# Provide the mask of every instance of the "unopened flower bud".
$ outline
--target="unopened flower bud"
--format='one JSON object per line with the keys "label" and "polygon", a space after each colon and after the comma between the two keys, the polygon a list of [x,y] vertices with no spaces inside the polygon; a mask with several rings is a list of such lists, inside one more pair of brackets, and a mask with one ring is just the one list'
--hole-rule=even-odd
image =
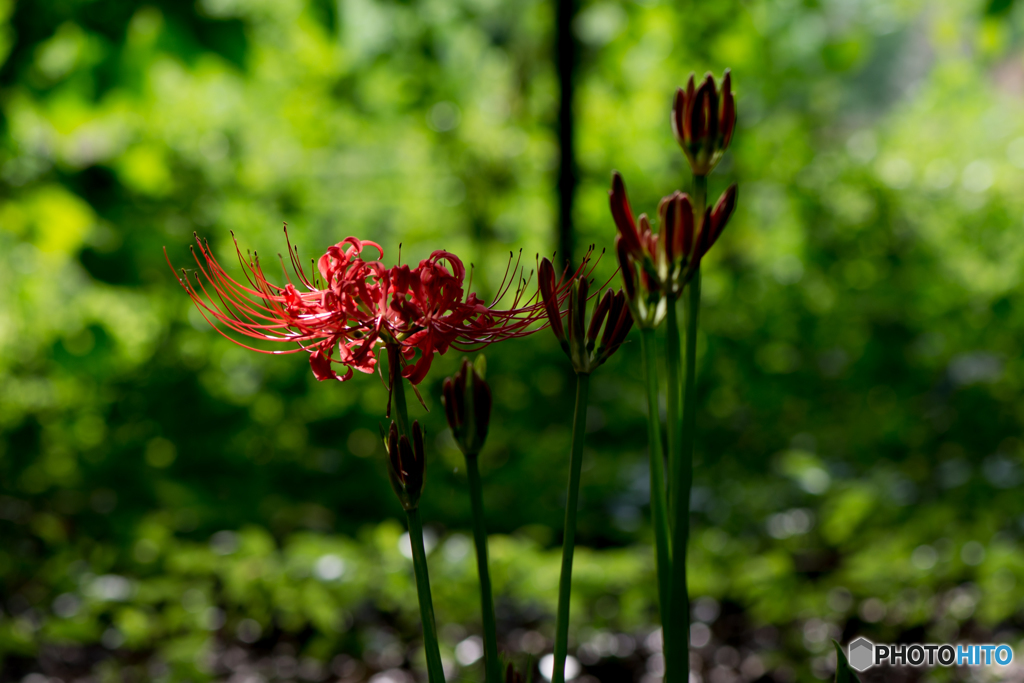
{"label": "unopened flower bud", "polygon": [[391,484],[403,508],[407,511],[416,509],[421,495],[425,476],[425,463],[423,433],[417,421],[413,421],[411,442],[407,435],[400,435],[396,422],[392,421],[384,439],[388,455],[388,468]]}
{"label": "unopened flower bud", "polygon": [[461,451],[468,457],[476,456],[482,450],[488,431],[492,402],[491,391],[484,378],[486,368],[484,357],[480,355],[475,364],[464,358],[461,368],[453,377],[445,379],[442,389],[442,399],[448,424]]}
{"label": "unopened flower bud", "polygon": [[569,356],[577,370],[585,365],[587,355],[585,325],[586,310],[589,287],[589,280],[585,277],[575,278],[569,293],[568,328]]}
{"label": "unopened flower bud", "polygon": [[636,227],[622,177],[616,170],[613,174],[612,187],[609,193],[610,203],[612,215],[624,243],[624,249],[633,254],[639,254],[641,250],[641,240]]}
{"label": "unopened flower bud", "polygon": [[623,285],[625,289],[627,297],[631,299],[635,298],[637,294],[637,273],[633,260],[621,235],[617,235],[615,240],[616,254],[619,265],[623,278]]}
{"label": "unopened flower bud", "polygon": [[679,87],[674,100],[671,120],[674,135],[687,157],[695,175],[708,175],[719,161],[730,143],[735,128],[736,114],[735,100],[731,90],[731,75],[728,69],[724,73],[721,90],[718,90],[713,76],[709,72],[699,87],[695,87],[692,73],[685,89]]}
{"label": "unopened flower bud", "polygon": [[[634,321],[626,302],[627,297],[621,290],[614,294],[609,291],[599,296],[588,326],[586,322],[586,309],[589,298],[589,281],[584,277],[578,277],[572,284],[569,296],[569,305],[567,325],[569,330],[566,353],[578,374],[589,374],[606,361],[622,344]],[[624,259],[628,269],[630,256],[626,253],[620,236],[616,239],[620,260]]]}
{"label": "unopened flower bud", "polygon": [[542,301],[552,330],[564,350],[569,349],[561,317],[558,300],[558,289],[554,269],[549,259],[545,257],[540,263],[538,270],[538,283]]}
{"label": "unopened flower bud", "polygon": [[731,184],[715,204],[710,217],[711,223],[711,231],[709,247],[714,244],[722,232],[735,209],[737,197],[737,184]]}

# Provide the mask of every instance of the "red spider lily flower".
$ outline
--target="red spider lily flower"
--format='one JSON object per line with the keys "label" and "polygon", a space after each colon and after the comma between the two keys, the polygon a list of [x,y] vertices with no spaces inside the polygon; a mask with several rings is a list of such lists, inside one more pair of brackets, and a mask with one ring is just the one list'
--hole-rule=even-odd
{"label": "red spider lily flower", "polygon": [[[466,295],[463,286],[466,270],[461,260],[449,251],[437,250],[412,270],[405,266],[392,268],[388,272],[387,290],[390,298],[383,325],[401,345],[404,358],[408,364],[402,374],[413,384],[418,384],[427,374],[435,353],[444,354],[450,347],[468,353],[502,340],[529,335],[542,328],[533,324],[544,321],[545,312],[544,305],[536,294],[526,298],[527,279],[521,277],[518,263],[507,272],[494,301],[488,305],[473,293]],[[511,288],[512,279],[519,280],[510,309],[498,309],[497,305]],[[563,284],[556,295],[563,301],[569,291]]]}
{"label": "red spider lily flower", "polygon": [[463,283],[466,273],[462,260],[450,252],[437,250],[413,269],[408,266],[395,266],[387,272],[388,305],[383,320],[393,337],[400,342],[405,360],[410,361],[419,353],[418,361],[404,368],[403,375],[413,384],[418,384],[426,376],[435,353],[444,354],[453,344],[466,343],[481,339],[477,335],[489,326],[485,320],[491,310],[474,294],[464,295]]}
{"label": "red spider lily flower", "polygon": [[695,175],[708,175],[718,163],[730,143],[735,128],[736,116],[735,100],[731,90],[731,74],[727,68],[724,73],[721,90],[718,90],[713,76],[708,72],[700,86],[695,88],[694,75],[690,76],[686,89],[679,88],[674,99],[671,121],[674,135],[687,157]]}
{"label": "red spider lily flower", "polygon": [[621,290],[614,294],[609,290],[602,295],[598,294],[598,302],[591,317],[589,326],[585,324],[589,287],[589,279],[585,274],[572,277],[568,296],[567,321],[563,328],[562,314],[551,292],[555,290],[554,270],[549,261],[544,259],[539,270],[540,284],[551,326],[565,353],[570,359],[577,374],[589,374],[606,361],[623,343],[633,323],[626,296]]}
{"label": "red spider lily flower", "polygon": [[616,238],[616,255],[622,272],[626,297],[638,325],[645,328],[656,326],[664,313],[663,296],[674,301],[693,277],[703,257],[719,237],[735,208],[737,189],[735,183],[726,190],[713,208],[707,208],[698,222],[690,196],[678,191],[662,199],[658,206],[661,234],[654,234],[646,215],[641,215],[638,222],[634,222],[624,183],[620,175],[615,171],[610,194],[611,211],[619,232]]}
{"label": "red spider lily flower", "polygon": [[[448,251],[436,251],[414,268],[399,265],[388,269],[378,260],[366,261],[361,256],[367,247],[375,249],[379,260],[384,252],[378,244],[350,237],[331,247],[317,262],[318,277],[311,281],[304,273],[295,248],[288,242],[289,255],[299,287],[291,282],[278,286],[266,280],[257,255],[246,259],[235,245],[248,285],[232,279],[213,257],[208,245],[197,237],[199,252],[192,251],[199,268],[193,281],[184,271],[180,281],[209,323],[247,337],[268,341],[295,343],[295,349],[257,350],[217,328],[224,336],[247,348],[266,353],[307,352],[316,379],[348,380],[356,369],[369,374],[376,366],[376,348],[382,344],[397,345],[406,364],[401,374],[415,385],[424,379],[435,354],[443,354],[450,348],[473,352],[491,343],[530,334],[544,327],[545,308],[538,294],[526,297],[527,279],[522,277],[518,262],[507,270],[495,298],[489,305],[472,293],[466,295],[464,284],[466,271],[460,259]],[[518,282],[510,309],[497,308],[499,303],[511,290],[513,281]],[[556,297],[562,302],[568,294],[567,285],[560,283]],[[347,367],[342,375],[334,371],[336,364]]]}
{"label": "red spider lily flower", "polygon": [[[183,270],[180,282],[206,320],[225,337],[246,348],[265,353],[309,352],[311,368],[317,379],[350,380],[353,369],[366,373],[372,372],[376,364],[374,348],[379,338],[374,302],[380,298],[382,266],[376,261],[366,261],[361,257],[364,250],[372,247],[380,257],[384,253],[378,244],[350,237],[329,248],[316,264],[322,284],[318,288],[307,278],[289,241],[289,255],[301,289],[290,281],[282,286],[271,283],[265,276],[257,254],[245,258],[235,242],[237,254],[245,272],[247,284],[232,279],[214,257],[207,243],[196,236],[198,251],[191,248],[198,267],[194,282]],[[217,323],[240,335],[254,339],[295,344],[295,348],[270,350],[255,348],[227,334]],[[347,367],[343,375],[334,372],[335,363]]]}

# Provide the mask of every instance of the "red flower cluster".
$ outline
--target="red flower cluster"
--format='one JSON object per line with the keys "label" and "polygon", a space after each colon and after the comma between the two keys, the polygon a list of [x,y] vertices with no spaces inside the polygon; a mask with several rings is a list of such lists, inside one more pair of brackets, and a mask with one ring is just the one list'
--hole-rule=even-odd
{"label": "red flower cluster", "polygon": [[[414,385],[424,380],[435,354],[443,354],[450,348],[471,352],[498,341],[523,336],[544,328],[545,309],[537,294],[525,297],[527,283],[518,266],[509,268],[494,300],[489,304],[464,291],[465,267],[459,258],[448,251],[436,251],[414,268],[407,266],[386,267],[378,260],[384,256],[380,245],[350,237],[329,248],[316,264],[320,277],[310,280],[303,271],[296,249],[288,242],[289,255],[298,286],[290,281],[282,286],[267,281],[256,253],[247,259],[235,245],[248,285],[232,279],[214,258],[208,244],[196,237],[199,251],[191,250],[198,266],[193,282],[184,270],[180,281],[207,321],[216,327],[218,322],[237,334],[260,340],[294,343],[296,348],[270,351],[249,346],[218,328],[225,337],[242,346],[265,353],[309,352],[311,368],[317,379],[349,380],[354,369],[366,373],[374,372],[377,346],[388,343],[399,347],[403,358],[403,375]],[[510,309],[496,308],[514,283],[518,282]],[[559,302],[568,295],[567,277],[558,286]],[[364,260],[363,252],[369,248],[377,251],[377,260]],[[334,364],[345,366],[344,374],[335,373]]]}

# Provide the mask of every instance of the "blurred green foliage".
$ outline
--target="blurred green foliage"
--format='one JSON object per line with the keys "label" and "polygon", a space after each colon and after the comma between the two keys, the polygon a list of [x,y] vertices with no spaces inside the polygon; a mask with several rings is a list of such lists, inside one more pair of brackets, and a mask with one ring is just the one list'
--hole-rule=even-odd
{"label": "blurred green foliage", "polygon": [[[555,242],[556,83],[551,55],[553,7],[536,0],[162,0],[0,0],[0,680],[38,682],[31,674],[95,680],[363,680],[380,671],[421,670],[410,564],[400,555],[400,511],[389,490],[376,432],[387,396],[378,378],[361,376],[343,385],[315,382],[303,358],[257,355],[224,341],[191,307],[164,258],[188,268],[190,234],[197,230],[230,268],[234,245],[275,255],[283,249],[282,221],[307,259],[349,234],[381,242],[388,260],[416,261],[442,246],[475,263],[474,286],[493,294],[511,252],[549,254]],[[660,196],[689,182],[667,124],[671,95],[691,71],[733,69],[740,127],[710,191],[740,182],[740,210],[704,265],[693,561],[696,661],[711,680],[817,680],[831,677],[831,637],[1020,643],[1024,620],[1024,469],[1020,286],[1024,265],[1024,12],[1018,3],[908,0],[724,0],[717,3],[589,0],[574,25],[582,50],[576,106],[580,171],[576,242],[612,245],[606,193],[611,168],[623,172],[636,210],[652,213]],[[570,372],[549,332],[487,350],[497,409],[482,461],[503,646],[521,659],[549,648],[571,412]],[[574,650],[587,674],[608,682],[657,673],[643,406],[637,344],[628,344],[593,379],[580,515],[574,612]],[[432,457],[422,509],[437,543],[431,569],[446,658],[457,669],[458,646],[478,631],[462,462],[439,411],[439,384],[460,359],[440,358],[422,390]],[[952,671],[935,670],[925,680],[954,680]]]}

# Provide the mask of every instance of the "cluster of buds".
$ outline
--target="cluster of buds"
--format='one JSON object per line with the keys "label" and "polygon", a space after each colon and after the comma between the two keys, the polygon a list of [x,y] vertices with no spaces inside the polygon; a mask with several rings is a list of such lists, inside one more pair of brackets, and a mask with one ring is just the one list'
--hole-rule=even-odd
{"label": "cluster of buds", "polygon": [[465,358],[460,369],[452,378],[445,378],[442,389],[442,399],[448,424],[460,449],[466,457],[476,457],[482,449],[487,436],[492,404],[491,390],[484,379],[486,368],[484,356],[479,356],[474,364]]}
{"label": "cluster of buds", "polygon": [[383,435],[388,456],[388,471],[392,486],[403,508],[408,512],[416,509],[422,492],[425,476],[424,435],[418,421],[414,421],[412,427],[412,440],[405,434],[400,435],[397,424],[392,420],[388,433]]}
{"label": "cluster of buds", "polygon": [[695,175],[706,176],[713,170],[729,145],[735,128],[736,116],[735,100],[731,90],[731,77],[728,68],[724,74],[720,92],[712,75],[708,73],[699,86],[695,87],[694,74],[690,76],[687,87],[678,89],[674,100],[671,120],[674,135],[688,159]]}
{"label": "cluster of buds", "polygon": [[664,315],[666,302],[677,299],[696,272],[702,259],[724,230],[736,205],[736,184],[731,185],[721,196],[713,208],[709,206],[698,219],[692,201],[688,195],[677,191],[661,200],[658,209],[661,233],[655,233],[646,214],[641,214],[638,220],[634,219],[622,177],[616,172],[613,177],[610,199],[611,211],[617,227],[616,252],[623,279],[627,300],[637,324],[642,328],[654,328]]}
{"label": "cluster of buds", "polygon": [[573,278],[569,292],[566,325],[562,320],[562,313],[559,309],[554,268],[546,257],[541,262],[539,268],[539,284],[542,300],[546,308],[551,327],[563,350],[570,359],[577,374],[589,374],[606,361],[623,343],[633,323],[626,295],[620,290],[614,294],[609,290],[599,297],[588,327],[585,323],[589,289],[589,279],[583,275]]}

